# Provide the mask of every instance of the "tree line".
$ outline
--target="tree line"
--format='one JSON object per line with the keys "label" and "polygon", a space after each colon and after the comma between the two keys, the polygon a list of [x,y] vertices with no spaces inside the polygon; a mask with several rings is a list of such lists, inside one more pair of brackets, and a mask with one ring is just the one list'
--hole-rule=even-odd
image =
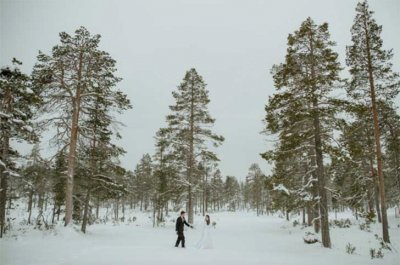
{"label": "tree line", "polygon": [[[218,158],[213,149],[221,145],[225,138],[212,132],[211,128],[215,121],[208,112],[207,106],[210,101],[204,80],[195,69],[188,70],[181,83],[172,94],[175,100],[166,119],[167,126],[155,133],[155,154],[144,154],[133,172],[124,168],[118,159],[126,152],[122,147],[116,145],[114,140],[121,138],[117,115],[133,107],[129,99],[117,86],[121,79],[116,74],[116,63],[107,52],[99,50],[100,35],[92,35],[85,27],[79,27],[72,36],[65,32],[60,33],[60,43],[54,46],[49,55],[39,51],[31,76],[19,71],[20,62],[13,59],[13,65],[0,68],[1,100],[0,110],[1,120],[1,153],[0,167],[1,173],[0,236],[10,228],[11,221],[8,213],[17,199],[26,199],[28,215],[27,223],[42,227],[50,227],[61,219],[66,226],[73,222],[81,224],[81,231],[86,232],[87,225],[99,218],[99,208],[112,206],[115,221],[124,218],[125,207],[136,208],[145,211],[152,211],[154,226],[164,222],[169,210],[185,207],[189,214],[189,222],[193,221],[194,212],[204,212],[223,209],[236,210],[248,202],[243,200],[245,185],[230,175],[224,180],[218,166]],[[50,142],[57,150],[53,157],[42,158],[40,147],[41,135],[50,129],[53,134]],[[26,141],[33,145],[31,154],[22,156],[12,146],[12,141]],[[50,220],[43,215],[49,208],[52,212]],[[33,208],[37,208],[37,214],[33,216]]]}
{"label": "tree line", "polygon": [[387,215],[387,205],[399,207],[400,197],[400,119],[395,100],[399,92],[400,83],[399,74],[393,71],[392,66],[393,50],[384,50],[381,36],[382,26],[378,25],[366,0],[357,4],[355,18],[350,31],[351,44],[346,47],[346,64],[349,78],[340,77],[344,70],[338,59],[338,53],[334,51],[335,42],[331,40],[327,23],[317,24],[310,18],[306,19],[296,31],[288,36],[287,51],[284,62],[273,66],[271,72],[277,92],[269,98],[266,106],[265,133],[277,139],[273,148],[261,156],[273,164],[273,172],[266,182],[271,192],[272,206],[287,212],[302,211],[308,215],[308,223],[314,225],[315,231],[321,231],[322,242],[325,247],[331,247],[328,212],[333,209],[348,207],[370,219],[377,217],[382,224],[382,233],[384,242],[390,242]]}

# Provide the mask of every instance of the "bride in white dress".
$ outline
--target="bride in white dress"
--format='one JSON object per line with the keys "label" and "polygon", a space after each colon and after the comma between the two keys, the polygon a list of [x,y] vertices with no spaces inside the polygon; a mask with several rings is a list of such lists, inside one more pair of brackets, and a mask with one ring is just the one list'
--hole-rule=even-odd
{"label": "bride in white dress", "polygon": [[201,239],[199,241],[196,245],[197,248],[200,249],[212,249],[213,247],[212,239],[211,234],[211,226],[210,217],[211,216],[207,215],[205,217]]}

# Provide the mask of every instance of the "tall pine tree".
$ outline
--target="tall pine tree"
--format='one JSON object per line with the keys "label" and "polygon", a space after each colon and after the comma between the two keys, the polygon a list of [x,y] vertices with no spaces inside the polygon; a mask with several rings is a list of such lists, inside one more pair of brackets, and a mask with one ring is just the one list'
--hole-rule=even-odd
{"label": "tall pine tree", "polygon": [[311,138],[313,142],[311,151],[315,156],[315,175],[317,180],[321,226],[322,242],[324,247],[331,247],[329,228],[326,182],[326,174],[324,168],[324,138],[333,132],[332,123],[335,114],[337,101],[330,97],[330,93],[340,80],[339,73],[341,69],[338,59],[338,54],[331,49],[335,43],[331,41],[327,22],[317,26],[311,18],[307,18],[301,25],[300,29],[289,35],[287,52],[284,63],[273,67],[273,75],[275,86],[279,91],[271,100],[277,99],[273,108],[267,106],[267,111],[284,117],[283,121],[278,121],[267,125],[267,131],[274,133],[281,132],[294,123],[287,123],[289,115],[297,115],[300,119],[296,123],[311,122],[311,135],[305,134],[304,140]]}
{"label": "tall pine tree", "polygon": [[45,110],[51,113],[51,119],[49,120],[57,129],[57,133],[55,137],[58,143],[68,147],[68,164],[66,190],[66,204],[65,225],[71,223],[73,207],[73,183],[77,153],[78,139],[82,131],[82,124],[90,113],[90,108],[97,97],[103,97],[104,100],[110,100],[106,95],[111,95],[115,98],[119,98],[123,101],[127,101],[124,94],[114,89],[115,86],[121,79],[113,75],[116,71],[115,64],[115,60],[107,53],[98,49],[100,39],[100,35],[91,35],[86,28],[81,27],[75,31],[74,37],[64,32],[60,33],[60,44],[55,46],[52,50],[52,55],[47,55],[39,51],[38,61],[34,68],[33,77],[35,85],[40,88],[43,96],[46,100],[45,105]]}
{"label": "tall pine tree", "polygon": [[188,218],[189,222],[193,222],[193,198],[194,190],[199,181],[195,178],[197,171],[198,160],[200,156],[217,157],[209,149],[209,141],[216,147],[223,143],[224,138],[213,133],[210,128],[215,121],[208,112],[208,105],[210,101],[204,80],[194,68],[186,72],[183,82],[178,86],[178,90],[172,93],[175,100],[175,105],[170,106],[171,114],[167,116],[168,125],[173,135],[173,144],[177,157],[184,165],[184,171],[185,181],[181,182],[187,187],[187,200]]}
{"label": "tall pine tree", "polygon": [[37,140],[37,137],[32,127],[32,121],[34,113],[34,107],[40,103],[40,99],[35,89],[31,89],[29,77],[21,72],[18,68],[22,63],[13,58],[13,67],[1,67],[0,74],[0,239],[3,235],[6,224],[6,206],[9,177],[17,174],[14,169],[13,159],[17,154],[16,150],[12,149],[10,144],[12,140],[24,140],[30,142]]}
{"label": "tall pine tree", "polygon": [[393,56],[392,50],[384,50],[382,46],[383,42],[380,35],[383,27],[378,25],[373,17],[373,11],[370,11],[367,1],[359,3],[356,8],[356,16],[351,30],[352,40],[352,44],[347,47],[347,55],[346,62],[350,69],[351,77],[348,86],[348,94],[356,100],[363,101],[371,110],[371,115],[373,119],[374,128],[375,150],[377,166],[377,173],[379,181],[379,188],[381,203],[383,240],[390,243],[386,208],[386,202],[382,157],[381,138],[381,134],[379,122],[378,104],[378,100],[389,101],[393,100],[399,91],[399,78],[398,74],[392,71],[392,65],[390,61]]}

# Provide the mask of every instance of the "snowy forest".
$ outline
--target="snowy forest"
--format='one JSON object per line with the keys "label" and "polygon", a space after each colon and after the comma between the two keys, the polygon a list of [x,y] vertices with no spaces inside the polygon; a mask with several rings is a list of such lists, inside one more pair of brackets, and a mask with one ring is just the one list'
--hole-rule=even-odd
{"label": "snowy forest", "polygon": [[[330,31],[332,24],[305,16],[295,30],[286,33],[285,55],[273,64],[264,66],[265,80],[272,80],[271,92],[257,108],[263,111],[264,118],[256,132],[265,144],[257,155],[263,162],[248,163],[245,176],[224,174],[220,149],[229,139],[221,129],[215,129],[219,121],[210,105],[214,100],[211,87],[198,67],[187,67],[185,72],[179,72],[180,80],[170,92],[168,110],[163,113],[164,122],[150,136],[154,145],[137,161],[121,162],[127,152],[135,152],[135,146],[121,145],[125,124],[121,117],[129,111],[135,112],[136,102],[144,100],[128,93],[129,88],[121,85],[125,77],[119,71],[119,62],[102,45],[104,38],[99,30],[91,30],[83,24],[77,28],[60,32],[47,47],[39,47],[31,72],[22,71],[24,63],[16,53],[12,62],[1,61],[0,86],[0,264],[139,264],[160,262],[201,264],[216,261],[228,264],[300,264],[312,262],[351,264],[395,264],[400,259],[400,90],[399,59],[400,47],[387,47],[382,34],[385,30],[366,0],[352,5],[352,26],[348,28],[344,54],[340,53]],[[214,246],[208,253],[199,254],[194,246],[205,215],[210,215]],[[181,253],[172,248],[175,238],[175,222],[181,211],[186,211],[187,222],[195,229],[186,228],[187,252]],[[96,249],[91,244],[110,243]],[[241,128],[240,117],[236,117],[237,129]],[[241,258],[240,252],[242,248],[249,251]],[[48,250],[39,249],[41,244],[46,244]],[[86,256],[81,253],[85,248],[89,252]]]}

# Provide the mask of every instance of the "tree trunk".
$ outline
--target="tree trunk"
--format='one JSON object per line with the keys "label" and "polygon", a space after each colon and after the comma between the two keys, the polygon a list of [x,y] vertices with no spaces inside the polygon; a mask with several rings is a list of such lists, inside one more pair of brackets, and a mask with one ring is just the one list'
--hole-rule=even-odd
{"label": "tree trunk", "polygon": [[371,57],[370,48],[368,28],[364,20],[365,31],[366,43],[368,66],[368,76],[370,88],[371,105],[371,109],[373,118],[374,128],[374,133],[376,153],[377,167],[377,173],[379,181],[378,183],[379,185],[381,208],[382,227],[383,239],[386,243],[390,243],[387,215],[385,195],[385,187],[383,171],[381,150],[380,133],[377,105],[376,100],[375,85],[374,81],[372,61]]}
{"label": "tree trunk", "polygon": [[123,213],[122,219],[124,223],[125,221],[125,202],[126,201],[122,200],[122,215]]}
{"label": "tree trunk", "polygon": [[1,173],[0,186],[0,238],[2,238],[4,232],[5,226],[6,207],[7,193],[6,194],[7,186],[7,178],[5,175],[4,171],[2,169]]}
{"label": "tree trunk", "polygon": [[327,192],[325,186],[325,181],[323,161],[322,142],[321,135],[319,107],[317,95],[317,88],[315,86],[316,81],[314,65],[314,48],[313,37],[310,32],[310,53],[312,61],[311,70],[311,77],[314,83],[312,86],[314,94],[314,98],[312,102],[313,112],[314,139],[315,145],[316,164],[317,166],[316,171],[318,187],[319,201],[320,220],[321,224],[321,229],[322,243],[324,247],[330,248],[331,244],[329,230],[328,210],[327,199]]}
{"label": "tree trunk", "polygon": [[47,194],[45,194],[44,207],[44,211],[47,211],[48,202],[48,198]]}
{"label": "tree trunk", "polygon": [[115,215],[114,217],[115,221],[118,221],[119,217],[119,199],[116,199],[116,201],[114,205],[114,215]]}
{"label": "tree trunk", "polygon": [[90,188],[88,188],[85,200],[84,211],[82,223],[81,230],[84,233],[86,233],[86,229],[88,221],[89,215],[89,211],[90,195],[91,191]]}
{"label": "tree trunk", "polygon": [[[4,166],[0,165],[0,238],[2,238],[4,232],[6,220],[6,203],[7,199],[8,179],[8,172],[6,172],[9,158],[9,145],[10,137],[6,131],[0,133],[2,138],[3,138],[1,144],[1,155],[0,160],[5,164]],[[2,104],[4,107],[4,112],[8,113],[12,113],[12,96],[10,88],[6,87],[4,90],[4,98]],[[5,116],[2,115],[1,122],[7,123],[9,119]]]}
{"label": "tree trunk", "polygon": [[378,220],[379,223],[382,223],[380,207],[379,198],[379,188],[377,182],[376,184],[376,180],[374,180],[375,188],[374,196],[375,200],[375,204]]}
{"label": "tree trunk", "polygon": [[73,182],[75,170],[76,153],[78,136],[78,126],[80,109],[81,95],[81,81],[83,58],[83,51],[81,51],[79,59],[78,82],[76,90],[76,94],[72,104],[73,109],[72,116],[71,133],[69,149],[68,158],[67,180],[66,185],[66,202],[65,223],[65,227],[70,223],[72,219],[73,209]]}
{"label": "tree trunk", "polygon": [[324,247],[330,248],[331,244],[329,232],[329,227],[327,198],[327,194],[325,186],[325,180],[323,164],[322,139],[321,138],[320,123],[319,116],[317,108],[318,108],[318,103],[315,101],[313,105],[316,112],[314,118],[314,128],[315,150],[317,166],[316,170],[318,182],[319,206],[321,225],[321,229],[322,243]]}
{"label": "tree trunk", "polygon": [[28,210],[27,210],[29,214],[28,217],[28,224],[30,224],[31,223],[31,219],[30,221],[32,212],[33,198],[33,193],[32,189],[29,193],[28,208]]}
{"label": "tree trunk", "polygon": [[313,208],[313,221],[314,229],[315,233],[319,233],[320,231],[320,226],[321,228],[320,222],[320,218],[319,203],[316,203]]}
{"label": "tree trunk", "polygon": [[[0,183],[0,239],[1,237],[2,239],[5,228],[6,222],[6,203],[7,199],[8,179],[8,174],[3,166],[0,166],[0,178],[1,176]],[[1,160],[6,164],[7,164],[8,158],[9,144],[9,140],[8,136],[5,136],[3,140],[2,151],[2,155]]]}
{"label": "tree trunk", "polygon": [[307,203],[307,225],[310,226],[312,225],[313,218],[314,218],[313,214],[313,210],[311,205],[309,204],[311,203]]}
{"label": "tree trunk", "polygon": [[[204,218],[206,210],[206,208],[205,210],[206,206],[206,189],[205,191],[206,187],[206,172],[203,178],[203,183],[202,200],[202,214]],[[206,168],[205,170],[207,170]]]}
{"label": "tree trunk", "polygon": [[99,212],[100,200],[101,199],[97,198],[96,205],[96,219],[100,218],[99,217]]}
{"label": "tree trunk", "polygon": [[38,203],[38,210],[39,210],[37,218],[37,222],[39,222],[41,217],[42,218],[43,218],[43,214],[44,202],[44,194],[42,193],[39,194]]}
{"label": "tree trunk", "polygon": [[374,213],[374,209],[373,194],[373,190],[374,186],[368,185],[367,196],[368,212],[370,213]]}
{"label": "tree trunk", "polygon": [[[394,152],[394,167],[395,175],[394,177],[399,192],[400,190],[400,156],[399,152]],[[388,124],[389,128],[389,131],[392,139],[395,141],[400,138],[400,135],[397,134],[394,129],[392,124]]]}
{"label": "tree trunk", "polygon": [[153,229],[156,225],[156,219],[157,205],[156,203],[153,203]]}
{"label": "tree trunk", "polygon": [[193,209],[193,202],[192,197],[191,186],[189,186],[188,189],[188,200],[187,207],[188,215],[188,219],[189,223],[193,223],[194,216]]}
{"label": "tree trunk", "polygon": [[[381,223],[381,215],[379,203],[379,190],[378,181],[379,181],[377,177],[376,172],[374,168],[373,161],[373,146],[369,144],[368,146],[369,150],[369,161],[371,174],[371,178],[373,183],[373,190],[372,188],[374,200],[376,209],[376,213],[378,218],[378,222]],[[369,139],[368,142],[370,142]]]}
{"label": "tree trunk", "polygon": [[55,222],[56,209],[57,207],[55,199],[54,198],[54,202],[52,214],[52,224],[56,223]]}
{"label": "tree trunk", "polygon": [[57,212],[57,221],[59,221],[61,212],[61,205],[58,205]]}

